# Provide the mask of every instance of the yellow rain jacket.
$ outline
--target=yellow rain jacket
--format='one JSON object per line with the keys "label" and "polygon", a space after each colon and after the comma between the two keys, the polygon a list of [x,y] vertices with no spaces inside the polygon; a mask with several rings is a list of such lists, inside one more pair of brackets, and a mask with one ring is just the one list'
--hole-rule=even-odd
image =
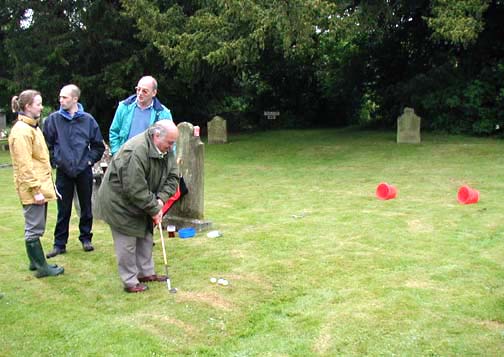
{"label": "yellow rain jacket", "polygon": [[18,120],[11,130],[8,141],[13,167],[14,183],[22,204],[35,204],[34,196],[38,193],[42,193],[47,201],[56,199],[56,195],[54,187],[48,149],[42,132],[38,126],[38,120],[19,114]]}

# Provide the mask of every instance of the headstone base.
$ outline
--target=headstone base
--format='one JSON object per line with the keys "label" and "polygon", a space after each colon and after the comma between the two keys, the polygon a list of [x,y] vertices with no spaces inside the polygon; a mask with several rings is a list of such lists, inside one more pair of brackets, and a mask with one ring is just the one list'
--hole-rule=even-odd
{"label": "headstone base", "polygon": [[211,221],[195,219],[180,217],[172,216],[168,216],[163,219],[163,227],[166,227],[168,225],[172,225],[176,226],[177,231],[182,228],[191,227],[195,228],[197,232],[201,232],[210,229],[212,225]]}

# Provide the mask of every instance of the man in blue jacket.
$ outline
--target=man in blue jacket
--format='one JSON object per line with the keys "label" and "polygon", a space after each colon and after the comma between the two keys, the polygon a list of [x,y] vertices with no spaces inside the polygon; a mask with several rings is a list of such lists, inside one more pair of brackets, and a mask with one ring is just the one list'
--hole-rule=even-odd
{"label": "man in blue jacket", "polygon": [[156,98],[157,92],[157,82],[155,78],[151,76],[144,76],[139,81],[136,88],[136,94],[131,96],[120,102],[112,122],[109,132],[109,142],[111,155],[114,155],[126,141],[144,131],[153,124],[161,119],[172,120],[171,112]]}
{"label": "man in blue jacket", "polygon": [[80,90],[75,84],[69,84],[62,88],[59,95],[60,109],[52,114],[45,120],[43,131],[50,153],[52,166],[56,168],[56,187],[59,195],[57,203],[58,215],[54,235],[54,249],[46,255],[48,259],[65,252],[69,234],[69,223],[71,215],[74,190],[76,188],[81,210],[79,226],[80,233],[79,238],[82,244],[84,251],[88,252],[94,250],[92,243],[92,225],[93,221],[91,200],[93,181],[92,166],[101,159],[105,148],[102,135],[96,121],[92,115],[84,111],[82,105],[78,102],[80,95]]}

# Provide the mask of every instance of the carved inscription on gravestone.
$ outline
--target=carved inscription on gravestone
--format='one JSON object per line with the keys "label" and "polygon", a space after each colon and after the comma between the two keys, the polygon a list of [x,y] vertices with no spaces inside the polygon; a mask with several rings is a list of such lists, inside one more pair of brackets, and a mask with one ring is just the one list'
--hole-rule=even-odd
{"label": "carved inscription on gravestone", "polygon": [[410,143],[417,144],[421,142],[420,130],[421,126],[421,118],[415,114],[414,109],[406,107],[402,115],[398,117],[397,124],[397,143]]}

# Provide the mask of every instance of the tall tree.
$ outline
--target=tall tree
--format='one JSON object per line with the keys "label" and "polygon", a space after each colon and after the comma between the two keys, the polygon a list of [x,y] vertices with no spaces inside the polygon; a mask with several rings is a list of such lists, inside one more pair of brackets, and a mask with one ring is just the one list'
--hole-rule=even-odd
{"label": "tall tree", "polygon": [[58,91],[64,84],[72,82],[80,86],[83,92],[81,100],[85,105],[85,109],[94,114],[101,125],[102,131],[106,134],[117,102],[133,91],[134,84],[143,73],[160,72],[164,64],[147,57],[156,55],[151,46],[134,38],[136,33],[133,21],[120,13],[121,5],[119,1],[95,0],[21,0],[4,0],[2,11],[2,49],[7,53],[5,72],[0,81],[4,88],[5,97],[27,87],[38,88],[43,94],[46,106],[58,108]]}

